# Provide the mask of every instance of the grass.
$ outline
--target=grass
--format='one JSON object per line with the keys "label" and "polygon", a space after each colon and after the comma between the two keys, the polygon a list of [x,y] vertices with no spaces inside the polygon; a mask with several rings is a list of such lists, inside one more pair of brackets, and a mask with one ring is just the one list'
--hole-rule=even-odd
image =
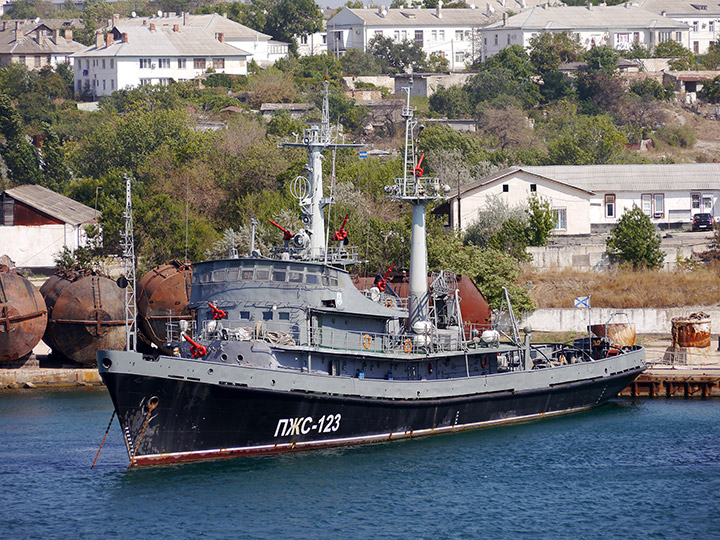
{"label": "grass", "polygon": [[572,269],[555,269],[542,271],[526,268],[521,275],[520,282],[530,286],[530,294],[540,308],[564,308],[573,307],[574,297],[592,295],[591,303],[593,307],[624,308],[664,308],[694,306],[712,306],[720,304],[720,265],[714,264],[690,271],[644,271],[619,270],[604,272],[580,271]]}

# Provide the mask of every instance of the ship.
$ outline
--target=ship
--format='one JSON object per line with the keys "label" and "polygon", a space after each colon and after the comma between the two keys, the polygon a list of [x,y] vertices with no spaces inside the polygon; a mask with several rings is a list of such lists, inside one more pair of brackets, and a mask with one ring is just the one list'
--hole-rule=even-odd
{"label": "ship", "polygon": [[[240,256],[234,248],[226,258],[193,263],[190,297],[191,320],[168,321],[167,346],[148,352],[135,351],[133,329],[129,327],[125,350],[98,351],[98,369],[112,400],[132,467],[232,457],[290,452],[437,435],[582,411],[605,404],[635,379],[645,366],[645,353],[641,346],[614,347],[606,337],[589,337],[564,343],[533,343],[529,329],[519,330],[506,291],[508,328],[482,328],[464,321],[456,275],[445,271],[428,274],[426,223],[427,205],[445,198],[450,188],[424,172],[415,151],[414,132],[417,125],[410,102],[411,87],[405,88],[405,142],[403,175],[386,188],[387,196],[412,206],[408,295],[400,298],[380,274],[366,291],[357,288],[348,269],[361,262],[357,248],[349,245],[344,225],[332,234],[326,228],[325,209],[334,201],[324,195],[322,168],[324,150],[360,146],[344,142],[330,123],[326,85],[321,121],[281,145],[308,149],[307,175],[296,178],[292,188],[300,206],[303,229],[295,234],[281,226],[284,242],[265,256],[254,249],[253,235],[248,255]],[[129,283],[126,300],[134,303],[133,279]]]}

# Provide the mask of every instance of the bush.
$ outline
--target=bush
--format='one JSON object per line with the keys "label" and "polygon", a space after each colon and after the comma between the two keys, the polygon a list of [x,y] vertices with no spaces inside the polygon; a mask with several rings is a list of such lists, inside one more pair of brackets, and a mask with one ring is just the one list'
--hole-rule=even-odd
{"label": "bush", "polygon": [[660,249],[661,239],[650,219],[637,205],[633,205],[632,209],[625,211],[612,230],[606,241],[608,255],[619,260],[622,265],[628,265],[636,269],[642,268],[655,269],[662,268],[665,255]]}
{"label": "bush", "polygon": [[694,132],[689,126],[684,125],[682,126],[668,126],[656,130],[655,134],[658,139],[671,146],[674,146],[682,148],[692,148],[696,142],[696,138]]}

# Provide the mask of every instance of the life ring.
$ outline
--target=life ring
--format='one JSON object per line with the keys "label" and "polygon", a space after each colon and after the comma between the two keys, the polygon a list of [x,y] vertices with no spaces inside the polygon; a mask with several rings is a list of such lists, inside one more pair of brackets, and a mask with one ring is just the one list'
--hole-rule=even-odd
{"label": "life ring", "polygon": [[488,367],[489,363],[488,359],[486,356],[482,356],[480,361],[480,365],[482,369],[486,369]]}
{"label": "life ring", "polygon": [[363,347],[368,350],[372,342],[372,338],[369,334],[365,334],[363,337],[362,341]]}
{"label": "life ring", "polygon": [[412,341],[410,338],[406,338],[408,339],[405,339],[403,345],[403,349],[406,354],[409,354],[412,350]]}
{"label": "life ring", "polygon": [[610,347],[607,353],[606,357],[611,357],[619,355],[621,351],[618,348],[614,347]]}
{"label": "life ring", "polygon": [[393,302],[392,298],[387,298],[385,302],[385,306],[389,308],[392,308],[393,306]]}

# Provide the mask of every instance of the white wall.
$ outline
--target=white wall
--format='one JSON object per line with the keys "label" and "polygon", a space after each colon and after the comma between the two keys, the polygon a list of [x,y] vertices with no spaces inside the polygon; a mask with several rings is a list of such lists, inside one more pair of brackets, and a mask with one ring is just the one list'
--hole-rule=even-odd
{"label": "white wall", "polygon": [[85,244],[86,236],[82,227],[77,228],[67,224],[65,225],[22,226],[0,226],[0,254],[8,255],[14,262],[16,266],[23,268],[48,267],[55,265],[54,259],[56,255],[60,253],[64,245],[73,250]]}

